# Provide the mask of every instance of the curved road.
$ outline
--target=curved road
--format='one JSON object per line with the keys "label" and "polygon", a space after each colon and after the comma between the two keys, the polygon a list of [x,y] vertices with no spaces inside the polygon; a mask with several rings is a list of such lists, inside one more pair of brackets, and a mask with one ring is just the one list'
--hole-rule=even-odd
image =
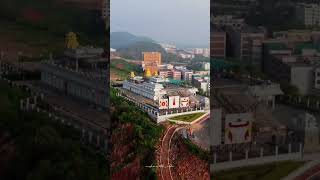
{"label": "curved road", "polygon": [[294,179],[297,180],[315,180],[320,179],[320,164],[317,165],[311,168],[305,172],[301,175]]}
{"label": "curved road", "polygon": [[[175,133],[184,128],[186,128],[187,127],[183,126],[172,125],[167,128],[163,137],[161,140],[161,143],[160,152],[158,165],[160,166],[160,175],[159,179],[166,180],[173,180],[173,178],[171,170],[172,164],[170,161],[170,151],[172,138],[174,137]],[[200,119],[197,123],[201,124],[208,119],[209,119],[210,115],[206,115],[208,116],[204,116],[201,120]]]}
{"label": "curved road", "polygon": [[175,133],[177,128],[179,128],[176,126],[169,126],[169,127],[166,131],[164,136],[163,136],[161,145],[160,150],[160,155],[159,159],[160,163],[158,163],[161,167],[160,166],[160,171],[161,179],[164,180],[173,180],[171,172],[170,155],[169,156],[170,150],[170,144],[171,140]]}

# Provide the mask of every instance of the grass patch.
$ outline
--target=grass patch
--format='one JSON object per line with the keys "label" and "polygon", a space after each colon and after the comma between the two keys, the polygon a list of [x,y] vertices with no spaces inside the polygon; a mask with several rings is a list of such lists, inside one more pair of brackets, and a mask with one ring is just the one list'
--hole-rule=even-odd
{"label": "grass patch", "polygon": [[208,161],[209,159],[209,152],[202,149],[193,143],[192,144],[191,140],[187,139],[183,139],[184,145],[185,143],[187,147],[190,152],[198,157],[199,157],[203,160]]}
{"label": "grass patch", "polygon": [[264,180],[278,180],[286,176],[291,172],[298,168],[304,164],[304,162],[300,161],[284,161],[282,162],[272,163],[263,165],[246,167],[240,168],[231,169],[231,170],[220,171],[214,174],[213,177],[214,180],[257,180],[255,179]]}
{"label": "grass patch", "polygon": [[187,122],[191,122],[197,119],[205,114],[206,113],[194,113],[192,114],[182,115],[171,118],[169,119],[173,120]]}
{"label": "grass patch", "polygon": [[115,59],[110,61],[110,68],[111,74],[114,74],[118,76],[118,78],[123,79],[125,79],[129,77],[130,76],[130,72],[135,72],[136,75],[141,75],[143,73],[142,68],[135,64],[131,63],[128,62],[122,59]]}

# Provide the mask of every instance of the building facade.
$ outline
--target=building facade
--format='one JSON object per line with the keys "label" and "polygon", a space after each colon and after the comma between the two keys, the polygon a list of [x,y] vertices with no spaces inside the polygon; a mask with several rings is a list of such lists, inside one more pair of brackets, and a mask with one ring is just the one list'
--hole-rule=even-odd
{"label": "building facade", "polygon": [[306,56],[302,54],[298,55],[297,54],[293,54],[293,50],[286,47],[279,49],[279,47],[275,48],[277,46],[273,45],[264,44],[263,70],[264,72],[272,77],[277,80],[282,82],[286,82],[297,87],[300,93],[304,95],[316,93],[316,90],[320,87],[317,85],[318,81],[318,76],[319,66],[317,62],[319,62],[320,58],[319,56]]}
{"label": "building facade", "polygon": [[232,55],[235,57],[242,59],[259,60],[261,59],[262,51],[262,43],[265,38],[265,29],[261,28],[256,28],[248,26],[246,26],[241,29],[238,29],[228,28],[228,33],[230,36],[230,43],[232,51]]}
{"label": "building facade", "polygon": [[90,76],[83,73],[74,71],[54,64],[55,63],[45,62],[41,64],[41,82],[59,91],[64,93],[65,95],[75,97],[81,100],[86,101],[99,107],[106,109],[109,107],[108,98],[109,93],[106,87],[108,86],[107,81]]}
{"label": "building facade", "polygon": [[204,77],[196,75],[194,75],[193,78],[192,83],[196,88],[200,89],[204,92],[210,92],[210,78],[208,77]]}
{"label": "building facade", "polygon": [[209,55],[213,58],[225,58],[226,56],[226,32],[222,31],[223,30],[219,30],[215,28],[214,28],[210,38],[211,38],[210,43],[211,44],[210,49],[211,54]]}
{"label": "building facade", "polygon": [[145,71],[148,70],[149,70],[152,75],[154,75],[159,72],[157,71],[159,70],[158,66],[161,65],[162,60],[161,59],[161,53],[159,52],[143,52],[143,67]]}
{"label": "building facade", "polygon": [[146,98],[156,101],[165,93],[163,85],[158,83],[146,82],[138,83],[128,80],[129,81],[124,81],[123,86],[123,88],[135,93]]}
{"label": "building facade", "polygon": [[213,24],[220,27],[226,26],[230,26],[234,28],[242,28],[245,24],[245,20],[242,18],[238,18],[234,17],[231,15],[225,15],[221,16],[215,16],[211,19],[213,19]]}
{"label": "building facade", "polygon": [[315,26],[319,26],[320,24],[320,5],[318,4],[313,4],[299,3],[296,7],[296,16],[298,20],[306,26],[312,27]]}

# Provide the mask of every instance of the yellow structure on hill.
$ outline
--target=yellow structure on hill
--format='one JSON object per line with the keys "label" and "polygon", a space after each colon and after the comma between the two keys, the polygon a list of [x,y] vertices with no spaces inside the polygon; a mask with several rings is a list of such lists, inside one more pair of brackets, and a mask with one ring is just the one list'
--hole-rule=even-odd
{"label": "yellow structure on hill", "polygon": [[79,45],[76,34],[74,32],[70,32],[66,34],[66,39],[65,37],[66,44],[66,48],[71,49],[76,49]]}
{"label": "yellow structure on hill", "polygon": [[161,53],[159,52],[143,52],[142,54],[143,60],[143,64],[145,69],[149,69],[150,73],[153,75],[159,70],[158,67],[160,64],[161,66]]}
{"label": "yellow structure on hill", "polygon": [[152,76],[151,72],[149,68],[147,68],[145,72],[145,77],[147,77],[148,78]]}
{"label": "yellow structure on hill", "polygon": [[130,73],[130,77],[133,78],[135,77],[135,73],[133,71]]}

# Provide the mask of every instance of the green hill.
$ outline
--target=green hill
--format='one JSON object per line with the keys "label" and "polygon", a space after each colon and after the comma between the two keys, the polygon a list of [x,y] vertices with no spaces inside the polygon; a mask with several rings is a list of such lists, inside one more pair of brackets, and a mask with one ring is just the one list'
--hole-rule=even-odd
{"label": "green hill", "polygon": [[114,77],[115,78],[114,76],[118,77],[118,79],[124,79],[128,77],[131,71],[136,73],[136,75],[140,75],[143,73],[142,68],[142,67],[132,63],[130,63],[122,59],[115,59],[110,61],[110,70],[112,78]]}
{"label": "green hill", "polygon": [[123,57],[129,59],[134,59],[141,60],[142,58],[142,52],[149,52],[154,51],[159,52],[163,55],[167,54],[166,53],[164,49],[158,44],[150,42],[137,42],[135,43],[130,45],[126,47],[121,48],[117,50],[121,55]]}
{"label": "green hill", "polygon": [[115,49],[127,47],[138,42],[156,42],[150,38],[142,36],[136,36],[130,33],[126,32],[112,32],[110,35],[110,47],[115,48]]}
{"label": "green hill", "polygon": [[142,60],[142,52],[160,52],[162,55],[162,62],[181,61],[181,59],[174,54],[167,53],[164,48],[162,48],[160,44],[156,43],[155,41],[150,38],[141,36],[136,36],[127,32],[112,32],[110,36],[110,47],[117,49],[117,51],[120,55],[122,57],[128,59],[138,60]]}

